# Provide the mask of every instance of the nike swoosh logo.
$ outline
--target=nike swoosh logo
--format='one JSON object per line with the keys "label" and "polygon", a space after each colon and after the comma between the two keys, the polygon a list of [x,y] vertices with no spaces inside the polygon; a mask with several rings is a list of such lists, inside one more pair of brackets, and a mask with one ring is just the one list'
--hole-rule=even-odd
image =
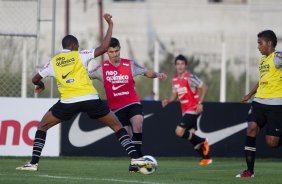
{"label": "nike swoosh logo", "polygon": [[71,72],[67,73],[66,75],[62,75],[62,79],[65,79]]}
{"label": "nike swoosh logo", "polygon": [[195,132],[197,136],[203,137],[208,139],[209,145],[212,145],[230,136],[231,136],[244,129],[247,128],[247,122],[240,123],[240,124],[224,128],[216,131],[210,132],[203,132],[200,127],[200,123],[201,115],[198,119],[197,126],[198,126],[198,130]]}
{"label": "nike swoosh logo", "polygon": [[112,89],[113,91],[114,89],[114,91],[120,88],[126,84],[122,84],[120,85],[115,87],[113,84]]}
{"label": "nike swoosh logo", "polygon": [[[70,128],[68,137],[71,144],[76,147],[84,147],[94,143],[114,133],[114,131],[108,127],[104,127],[100,128],[90,131],[84,131],[79,127],[79,123],[80,115],[82,114],[78,114],[78,115],[73,122]],[[144,114],[144,119],[148,118],[154,115],[154,113],[149,114],[145,115]]]}

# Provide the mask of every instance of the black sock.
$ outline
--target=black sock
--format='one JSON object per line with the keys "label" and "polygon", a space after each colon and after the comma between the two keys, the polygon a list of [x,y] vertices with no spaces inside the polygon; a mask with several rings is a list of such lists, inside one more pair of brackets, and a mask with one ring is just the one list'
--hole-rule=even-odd
{"label": "black sock", "polygon": [[141,149],[142,145],[142,133],[133,133],[132,142],[133,143],[135,147],[137,152],[138,152],[140,158],[141,157],[143,156]]}
{"label": "black sock", "polygon": [[182,137],[182,138],[187,139],[189,140],[190,132],[190,131],[186,129],[184,132],[183,136]]}
{"label": "black sock", "polygon": [[253,173],[254,171],[255,154],[256,152],[256,138],[254,137],[247,136],[246,138],[246,142],[244,150],[245,150],[245,154],[247,166],[247,169]]}
{"label": "black sock", "polygon": [[32,159],[30,163],[33,164],[34,164],[38,163],[41,155],[42,150],[45,144],[46,136],[46,132],[39,130],[37,130],[35,136],[34,144],[33,146]]}
{"label": "black sock", "polygon": [[[209,155],[204,156],[202,148],[200,145],[201,143],[205,141],[205,139],[201,138],[193,133],[192,134],[189,130],[185,130],[184,134],[183,134],[182,138],[187,139],[188,139],[193,146],[196,152],[203,158],[208,159],[210,158]],[[190,137],[190,141],[189,139]]]}
{"label": "black sock", "polygon": [[119,141],[122,146],[123,147],[124,147],[128,155],[132,158],[139,158],[138,152],[137,152],[135,147],[134,144],[133,144],[131,139],[127,132],[124,128],[122,128],[115,133],[115,134]]}
{"label": "black sock", "polygon": [[202,143],[205,141],[205,138],[202,138],[198,136],[193,133],[191,139],[193,141],[197,143],[197,144]]}

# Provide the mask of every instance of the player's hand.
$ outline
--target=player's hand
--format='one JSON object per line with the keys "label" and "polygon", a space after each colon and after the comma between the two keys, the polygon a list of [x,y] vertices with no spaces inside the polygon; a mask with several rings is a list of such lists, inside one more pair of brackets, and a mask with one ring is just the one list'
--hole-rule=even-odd
{"label": "player's hand", "polygon": [[156,75],[158,79],[166,79],[167,77],[168,76],[164,73],[157,73]]}
{"label": "player's hand", "polygon": [[39,86],[35,86],[35,93],[42,93],[40,92],[44,91],[45,87],[43,86],[44,87]]}
{"label": "player's hand", "polygon": [[107,13],[105,13],[104,16],[105,21],[110,25],[114,24],[113,23],[112,19],[112,15],[111,15]]}
{"label": "player's hand", "polygon": [[248,95],[246,95],[242,97],[241,102],[244,103],[248,103],[248,102],[250,98],[250,96]]}
{"label": "player's hand", "polygon": [[196,112],[198,113],[202,113],[203,111],[203,105],[202,104],[198,104],[196,107]]}
{"label": "player's hand", "polygon": [[168,98],[165,98],[162,102],[162,107],[164,107],[168,105],[169,103],[169,102]]}

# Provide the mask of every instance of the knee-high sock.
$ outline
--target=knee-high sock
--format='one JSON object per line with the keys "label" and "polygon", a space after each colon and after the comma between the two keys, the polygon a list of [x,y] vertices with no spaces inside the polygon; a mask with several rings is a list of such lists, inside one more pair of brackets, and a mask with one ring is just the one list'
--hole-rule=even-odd
{"label": "knee-high sock", "polygon": [[37,130],[35,136],[34,144],[33,146],[32,159],[30,163],[33,164],[34,164],[38,163],[41,155],[42,150],[45,144],[46,136],[46,132],[39,130]]}
{"label": "knee-high sock", "polygon": [[142,145],[142,133],[133,133],[132,142],[133,143],[135,147],[137,152],[138,152],[140,158],[141,157],[143,156],[141,149]]}
{"label": "knee-high sock", "polygon": [[132,158],[139,158],[138,152],[137,152],[135,147],[130,137],[127,133],[127,131],[123,128],[122,128],[115,133],[115,134],[119,141],[122,146],[126,151],[128,155]]}
{"label": "knee-high sock", "polygon": [[246,138],[246,142],[244,150],[245,150],[245,154],[247,166],[247,169],[252,172],[254,172],[255,152],[256,154],[256,138],[254,137],[247,136]]}
{"label": "knee-high sock", "polygon": [[205,139],[198,136],[193,133],[192,134],[189,130],[185,130],[184,134],[183,134],[182,138],[187,139],[188,139],[193,146],[195,150],[201,157],[206,159],[211,158],[208,155],[204,156],[202,148],[200,145],[205,141]]}

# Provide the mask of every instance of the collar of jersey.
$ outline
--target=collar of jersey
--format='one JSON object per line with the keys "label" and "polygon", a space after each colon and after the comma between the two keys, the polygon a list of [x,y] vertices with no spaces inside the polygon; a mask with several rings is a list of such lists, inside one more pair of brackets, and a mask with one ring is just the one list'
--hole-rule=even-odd
{"label": "collar of jersey", "polygon": [[64,49],[60,52],[67,53],[65,52],[70,52],[72,50],[66,49]]}

